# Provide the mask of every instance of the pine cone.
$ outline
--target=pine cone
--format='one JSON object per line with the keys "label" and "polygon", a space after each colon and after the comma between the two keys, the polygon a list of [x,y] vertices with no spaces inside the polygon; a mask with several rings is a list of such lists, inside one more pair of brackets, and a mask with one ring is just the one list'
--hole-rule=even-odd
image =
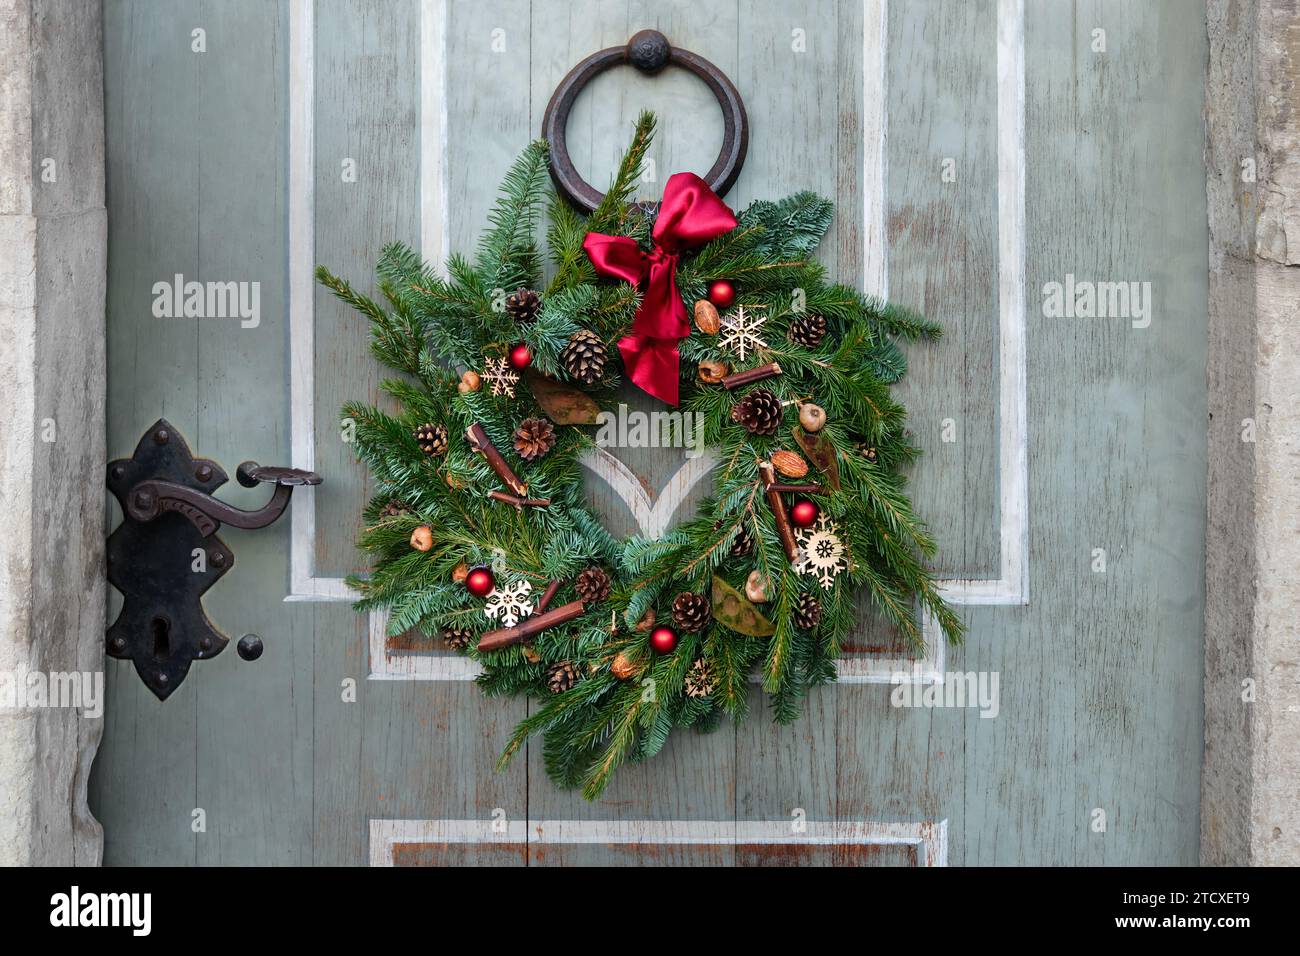
{"label": "pine cone", "polygon": [[518,323],[531,323],[537,318],[541,305],[539,293],[521,286],[505,299],[505,311]]}
{"label": "pine cone", "polygon": [[448,450],[448,431],[445,426],[428,423],[418,427],[414,434],[417,443],[424,454],[431,456],[442,455]]}
{"label": "pine cone", "polygon": [[703,629],[711,619],[711,608],[709,598],[701,593],[681,592],[675,598],[672,605],[672,616],[675,623],[685,632],[694,633]]}
{"label": "pine cone", "polygon": [[467,628],[456,626],[450,626],[443,629],[441,635],[445,644],[453,650],[460,651],[467,648],[472,638],[472,632]]}
{"label": "pine cone", "polygon": [[578,576],[575,582],[575,589],[579,597],[586,603],[596,603],[604,601],[609,595],[611,587],[611,580],[609,576],[602,568],[593,565],[582,571]]}
{"label": "pine cone", "polygon": [[760,388],[748,393],[732,407],[731,416],[733,421],[740,423],[752,434],[763,436],[771,436],[776,434],[782,421],[783,411],[781,401],[769,390]]}
{"label": "pine cone", "polygon": [[548,419],[541,417],[531,417],[523,421],[514,433],[513,442],[515,449],[523,459],[530,462],[544,456],[554,447],[556,440],[554,427]]}
{"label": "pine cone", "polygon": [[395,498],[389,501],[384,507],[381,514],[383,518],[395,518],[404,516],[410,513],[409,506]]}
{"label": "pine cone", "polygon": [[742,521],[733,540],[729,553],[734,557],[743,557],[752,553],[755,546],[755,541],[747,522]]}
{"label": "pine cone", "polygon": [[[743,557],[753,552],[755,542],[746,522],[742,520],[737,529],[730,548],[730,555],[734,557]],[[721,530],[724,522],[721,518],[712,525],[715,531]]]}
{"label": "pine cone", "polygon": [[570,377],[588,386],[593,385],[604,376],[608,353],[606,345],[595,333],[585,329],[573,334],[560,357]]}
{"label": "pine cone", "polygon": [[568,661],[562,661],[550,666],[547,671],[547,685],[552,693],[560,693],[570,689],[580,680],[582,675],[576,665]]}
{"label": "pine cone", "polygon": [[712,694],[716,687],[716,680],[713,674],[711,665],[706,659],[700,658],[695,661],[685,678],[684,683],[685,691],[688,697],[699,699],[707,697]]}
{"label": "pine cone", "polygon": [[823,316],[804,313],[795,317],[790,324],[789,331],[790,340],[795,343],[811,349],[818,347],[821,343],[827,331],[827,322]]}
{"label": "pine cone", "polygon": [[803,630],[810,630],[816,627],[820,621],[821,611],[820,601],[812,593],[802,593],[793,610],[793,620],[796,627]]}

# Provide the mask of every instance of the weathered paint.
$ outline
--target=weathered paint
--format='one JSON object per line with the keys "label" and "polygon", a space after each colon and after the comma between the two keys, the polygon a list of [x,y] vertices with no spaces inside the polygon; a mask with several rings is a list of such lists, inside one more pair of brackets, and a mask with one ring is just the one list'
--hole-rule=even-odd
{"label": "weathered paint", "polygon": [[[93,792],[110,862],[368,863],[371,821],[506,821],[527,837],[535,821],[585,822],[596,836],[609,821],[728,821],[935,825],[946,820],[946,863],[1194,863],[1197,851],[1204,462],[1205,251],[1200,109],[1205,27],[1175,0],[1138,5],[1110,2],[1029,4],[1024,16],[1025,339],[1029,606],[970,607],[968,645],[947,655],[948,668],[1000,672],[1001,716],[982,721],[974,711],[894,709],[884,685],[838,685],[812,693],[803,720],[774,729],[755,690],[753,720],[710,736],[677,735],[654,762],[626,769],[594,806],[546,781],[537,747],[502,775],[491,766],[523,702],[484,699],[464,680],[372,680],[371,626],[341,603],[289,602],[289,526],[231,535],[237,566],[209,596],[210,615],[233,634],[260,633],[268,651],[255,665],[228,654],[203,666],[162,706],[123,668],[110,669],[110,713]],[[840,211],[820,258],[846,282],[887,281],[891,296],[940,320],[949,332],[939,346],[912,348],[913,371],[903,390],[924,456],[912,486],[944,547],[936,566],[946,578],[997,578],[1003,567],[1000,240],[1007,232],[1000,193],[998,12],[1009,0],[965,3],[714,4],[503,0],[447,7],[446,48],[436,57],[420,41],[436,34],[437,2],[354,2],[313,6],[312,259],[362,280],[383,242],[400,239],[461,250],[473,244],[501,173],[535,131],[552,88],[578,58],[651,25],[718,64],[742,89],[753,127],[749,160],[729,200],[737,205],[810,187],[835,197]],[[291,18],[288,6],[243,0],[219,5],[108,0],[105,10],[110,231],[109,322],[110,454],[121,453],[150,421],[166,413],[200,453],[223,461],[285,462],[296,439],[290,397],[289,277]],[[337,409],[346,397],[377,397],[363,321],[314,290],[310,424],[324,485],[315,498],[314,573],[333,579],[357,566],[354,538],[366,479],[338,438]],[[651,81],[606,74],[578,101],[570,127],[572,156],[590,182],[605,182],[639,107],[661,115],[652,196],[671,170],[708,166],[721,141],[715,103],[695,80],[669,73]],[[795,836],[789,844],[537,844],[467,856],[503,862],[804,859]],[[262,280],[263,324],[257,329],[149,315],[150,283],[174,274]],[[1160,308],[1146,330],[1113,320],[1043,319],[1037,289],[1066,275],[1152,281]],[[681,462],[657,449],[618,451],[632,473],[661,488]],[[632,531],[632,513],[593,479],[590,491],[618,533]],[[890,649],[888,632],[865,617],[855,645]],[[444,840],[415,837],[404,861],[433,862]],[[445,138],[427,96],[445,67]],[[193,27],[208,29],[208,54],[189,52]],[[426,220],[445,195],[453,213],[444,224]],[[234,487],[222,493],[247,507],[261,496]],[[1106,574],[1089,570],[1095,547],[1108,550]],[[1092,29],[1106,29],[1108,53],[1091,52]],[[340,162],[357,160],[358,182],[342,182]],[[341,701],[344,679],[356,679],[358,703]],[[193,809],[206,810],[207,833],[191,832]],[[1095,808],[1107,813],[1105,834],[1089,829]],[[871,255],[873,233],[888,239],[887,256]],[[955,159],[956,184],[940,178],[946,157]],[[870,862],[916,862],[881,850]],[[941,441],[944,419],[953,419],[957,441]]]}

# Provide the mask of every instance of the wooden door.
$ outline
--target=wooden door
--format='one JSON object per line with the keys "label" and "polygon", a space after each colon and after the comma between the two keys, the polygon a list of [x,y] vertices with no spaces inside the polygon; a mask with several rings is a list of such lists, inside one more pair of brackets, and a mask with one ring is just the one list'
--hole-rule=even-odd
{"label": "wooden door", "polygon": [[[1195,863],[1198,847],[1205,450],[1206,233],[1201,118],[1206,36],[1201,7],[1178,0],[1091,0],[608,2],[604,0],[294,0],[105,0],[109,226],[109,457],[126,456],[151,422],[165,415],[199,453],[232,468],[245,459],[315,468],[326,484],[295,497],[291,518],[259,532],[222,531],[237,564],[207,596],[208,614],[231,635],[260,634],[267,652],[253,664],[229,652],[194,667],[182,688],[159,704],[127,664],[109,661],[107,725],[91,789],[109,864],[770,863],[898,865]],[[417,243],[432,261],[472,244],[507,163],[538,130],[547,98],[573,63],[648,26],[717,63],[742,92],[752,125],[749,155],[731,205],[813,188],[837,201],[837,219],[819,256],[834,275],[922,310],[948,329],[940,345],[914,348],[903,394],[923,456],[912,489],[943,545],[937,567],[971,629],[965,646],[909,660],[866,609],[836,685],[814,691],[795,726],[774,728],[756,687],[752,719],[709,736],[679,735],[649,764],[624,769],[598,803],[551,786],[536,747],[502,774],[492,764],[525,703],[482,698],[465,663],[352,613],[341,578],[359,565],[353,542],[367,482],[338,429],[342,401],[377,395],[364,325],[311,282],[318,261],[365,286],[382,243]],[[640,107],[660,114],[651,196],[673,170],[707,168],[721,143],[720,116],[706,89],[690,77],[614,71],[581,97],[568,130],[580,172],[604,183]],[[588,488],[618,533],[668,520],[673,509],[649,506],[659,489],[688,511],[694,499],[671,454],[625,451]],[[174,278],[260,283],[260,322],[154,317],[152,288]],[[1053,283],[1149,282],[1147,317],[1058,317],[1045,298]],[[890,697],[940,691],[962,673],[998,677],[997,716],[969,708],[895,706]],[[230,486],[221,496],[249,508],[266,494]]]}

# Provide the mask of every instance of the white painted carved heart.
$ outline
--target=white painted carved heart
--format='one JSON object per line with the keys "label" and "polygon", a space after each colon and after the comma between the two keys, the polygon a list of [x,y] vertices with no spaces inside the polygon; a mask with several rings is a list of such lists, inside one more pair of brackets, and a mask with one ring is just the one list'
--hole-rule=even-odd
{"label": "white painted carved heart", "polygon": [[678,506],[696,484],[712,470],[719,460],[711,450],[686,460],[652,501],[638,478],[624,463],[603,448],[595,447],[583,453],[580,460],[589,469],[608,484],[612,490],[629,508],[638,526],[640,534],[648,538],[658,538],[666,532]]}

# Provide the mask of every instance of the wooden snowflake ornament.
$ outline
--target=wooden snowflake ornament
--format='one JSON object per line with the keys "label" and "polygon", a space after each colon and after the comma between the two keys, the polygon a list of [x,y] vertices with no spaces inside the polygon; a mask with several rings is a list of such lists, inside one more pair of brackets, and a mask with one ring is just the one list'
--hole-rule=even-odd
{"label": "wooden snowflake ornament", "polygon": [[492,395],[499,396],[504,395],[509,398],[515,398],[515,387],[520,380],[520,376],[510,367],[506,358],[488,358],[481,379],[489,384]]}
{"label": "wooden snowflake ornament", "polygon": [[793,567],[796,573],[817,577],[823,589],[829,590],[833,585],[835,577],[848,567],[847,551],[828,515],[823,513],[812,527],[795,530],[800,557]]}
{"label": "wooden snowflake ornament", "polygon": [[521,619],[532,614],[534,610],[530,595],[533,588],[529,582],[520,580],[504,587],[498,586],[487,595],[483,611],[487,618],[498,620],[505,628],[513,627],[519,623]]}
{"label": "wooden snowflake ornament", "polygon": [[719,343],[722,347],[736,354],[741,361],[745,360],[748,354],[767,346],[766,341],[759,334],[767,321],[766,317],[755,317],[750,315],[742,304],[733,312],[724,317],[721,322]]}

